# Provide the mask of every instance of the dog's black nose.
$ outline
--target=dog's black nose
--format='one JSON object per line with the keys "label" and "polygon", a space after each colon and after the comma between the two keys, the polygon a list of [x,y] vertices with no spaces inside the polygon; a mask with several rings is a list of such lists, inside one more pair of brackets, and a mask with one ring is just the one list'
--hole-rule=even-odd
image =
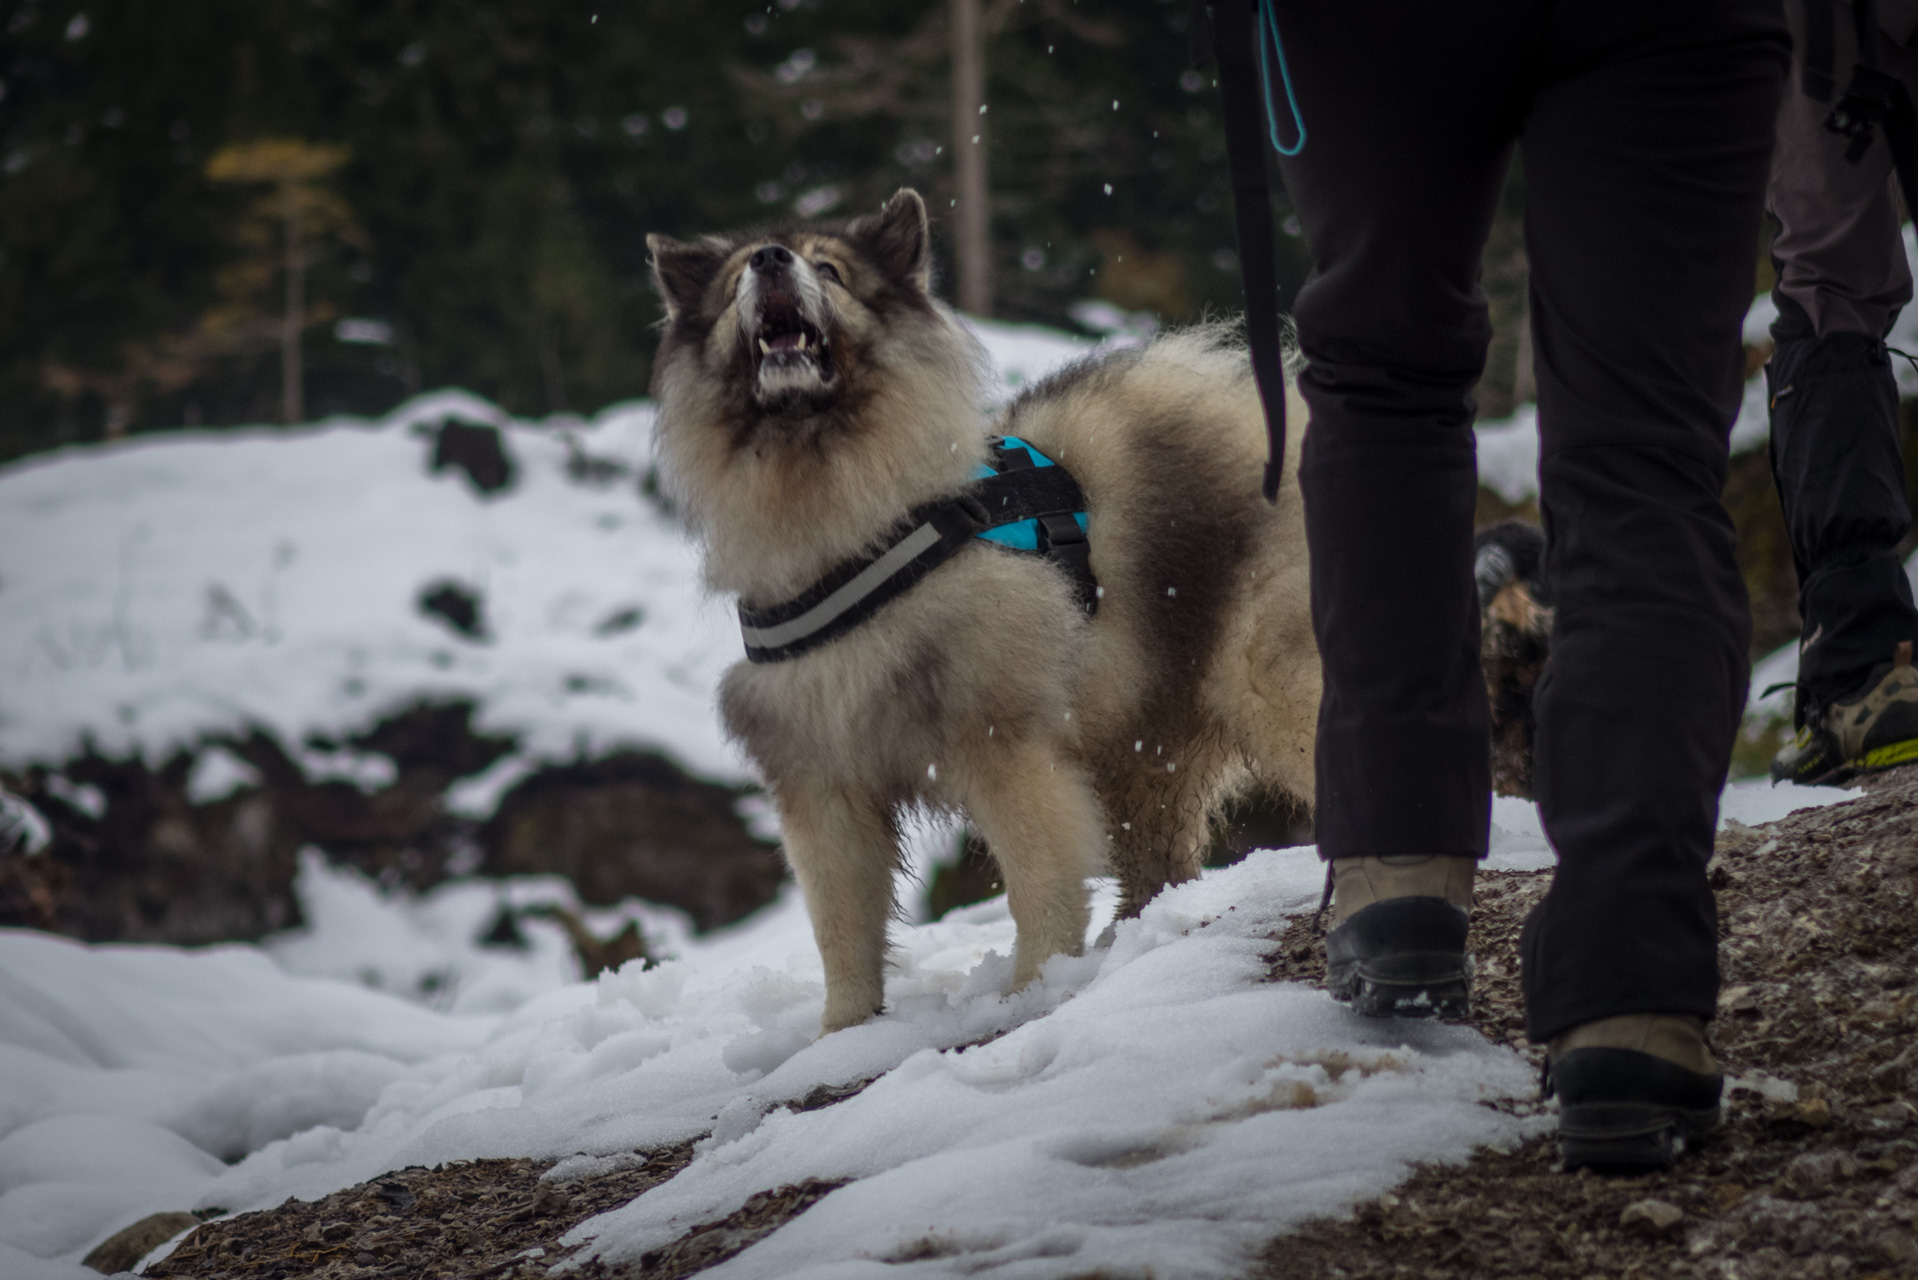
{"label": "dog's black nose", "polygon": [[784,246],[774,244],[763,246],[755,250],[749,258],[749,264],[757,272],[770,275],[784,270],[793,261],[793,254]]}

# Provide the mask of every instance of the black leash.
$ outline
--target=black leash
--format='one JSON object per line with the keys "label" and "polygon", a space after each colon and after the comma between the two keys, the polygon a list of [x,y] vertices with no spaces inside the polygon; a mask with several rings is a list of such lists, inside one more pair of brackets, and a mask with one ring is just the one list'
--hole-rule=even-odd
{"label": "black leash", "polygon": [[1277,503],[1286,445],[1286,411],[1270,189],[1265,165],[1266,111],[1260,95],[1268,90],[1257,61],[1258,43],[1265,35],[1256,25],[1256,0],[1209,0],[1218,17],[1215,25],[1206,0],[1192,0],[1190,27],[1195,64],[1203,66],[1216,55],[1246,310],[1246,329],[1254,374],[1266,419],[1269,455],[1261,491],[1268,502]]}

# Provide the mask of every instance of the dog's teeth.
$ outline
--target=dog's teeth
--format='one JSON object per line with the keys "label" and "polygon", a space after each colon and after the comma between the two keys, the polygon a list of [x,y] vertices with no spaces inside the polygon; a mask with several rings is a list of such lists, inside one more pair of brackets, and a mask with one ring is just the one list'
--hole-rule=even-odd
{"label": "dog's teeth", "polygon": [[769,343],[762,338],[757,341],[762,354],[769,354],[771,350]]}

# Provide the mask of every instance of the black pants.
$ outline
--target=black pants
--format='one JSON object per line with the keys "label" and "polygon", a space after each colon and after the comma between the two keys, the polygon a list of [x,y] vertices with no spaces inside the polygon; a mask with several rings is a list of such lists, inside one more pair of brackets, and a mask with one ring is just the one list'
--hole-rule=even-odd
{"label": "black pants", "polygon": [[1885,345],[1878,337],[1844,331],[1816,337],[1805,311],[1781,292],[1773,334],[1778,346],[1766,370],[1772,398],[1771,460],[1794,556],[1802,627],[1796,710],[1800,724],[1809,708],[1822,708],[1865,685],[1875,667],[1889,663],[1899,642],[1918,639],[1918,612],[1898,549],[1911,527],[1897,419],[1898,395]]}
{"label": "black pants", "polygon": [[1720,494],[1741,382],[1739,329],[1752,295],[1761,206],[1788,43],[1776,0],[1422,3],[1418,0],[1279,0],[1278,19],[1309,140],[1282,168],[1315,264],[1296,306],[1311,416],[1301,464],[1324,683],[1317,752],[1317,827],[1323,856],[1486,852],[1489,808],[1488,741],[1471,552],[1476,477],[1471,390],[1482,369],[1490,331],[1478,261],[1514,145],[1523,150],[1548,576],[1558,604],[1551,663],[1537,694],[1535,788],[1560,869],[1524,940],[1529,1033],[1540,1040],[1592,1019],[1632,1012],[1714,1013],[1717,985],[1715,908],[1704,871],[1748,678],[1749,611]]}

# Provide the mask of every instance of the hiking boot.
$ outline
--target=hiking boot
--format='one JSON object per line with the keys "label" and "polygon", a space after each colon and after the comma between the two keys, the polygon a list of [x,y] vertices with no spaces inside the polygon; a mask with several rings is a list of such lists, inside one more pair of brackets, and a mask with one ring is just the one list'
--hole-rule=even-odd
{"label": "hiking boot", "polygon": [[1802,785],[1844,785],[1859,776],[1918,760],[1918,670],[1912,666],[1912,645],[1909,641],[1898,644],[1893,663],[1876,668],[1861,688],[1849,697],[1837,699],[1824,708],[1810,708],[1797,735],[1780,749],[1771,764],[1772,782],[1789,781]]}
{"label": "hiking boot", "polygon": [[1333,926],[1326,936],[1327,987],[1336,1000],[1349,1001],[1361,1015],[1456,1019],[1469,1017],[1472,961],[1465,951],[1475,859],[1426,855],[1333,859],[1328,888],[1333,896]]}
{"label": "hiking boot", "polygon": [[1549,1042],[1544,1093],[1559,1097],[1558,1148],[1566,1171],[1587,1167],[1624,1170],[1670,1167],[1687,1142],[1701,1139],[1718,1123],[1723,1079],[1704,1036],[1702,1019],[1682,1015],[1641,1014],[1605,1018],[1576,1028]]}

